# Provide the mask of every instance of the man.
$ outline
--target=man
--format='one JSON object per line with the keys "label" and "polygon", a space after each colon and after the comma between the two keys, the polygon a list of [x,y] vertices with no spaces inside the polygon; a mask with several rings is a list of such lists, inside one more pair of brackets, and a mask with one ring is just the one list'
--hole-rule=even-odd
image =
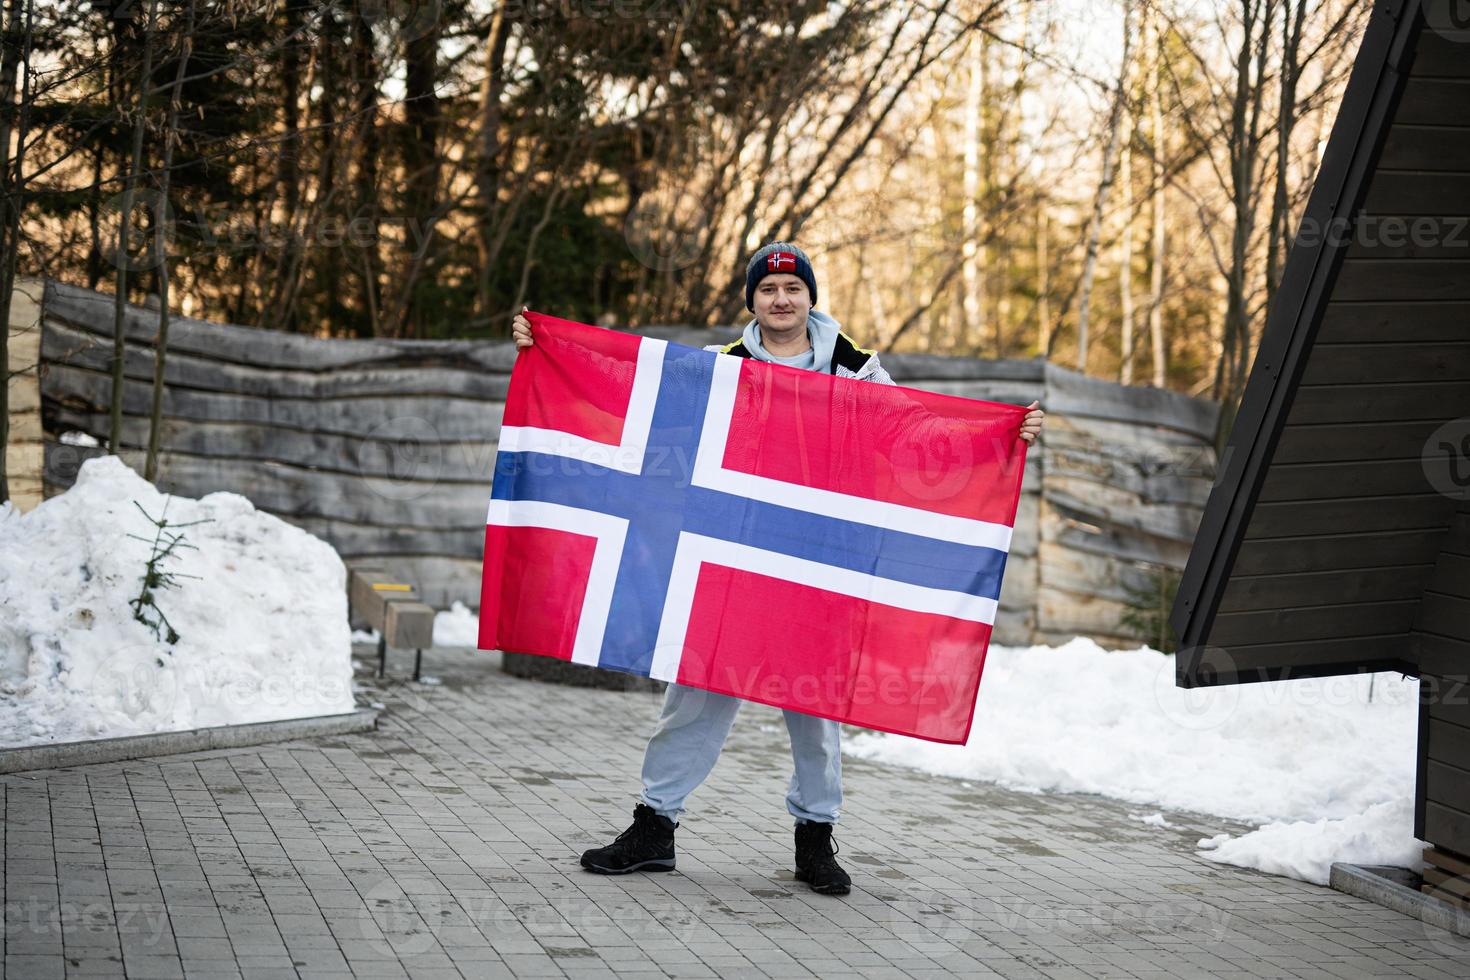
{"label": "man", "polygon": [[[587,870],[606,875],[675,869],[674,832],[688,796],[711,773],[743,700],[670,682],[667,687],[661,715],[647,748],[642,769],[643,788],[632,825],[610,845],[585,851],[580,861]],[[745,294],[747,308],[754,314],[739,340],[725,346],[711,345],[708,350],[886,384],[894,384],[874,352],[857,347],[832,317],[814,309],[818,291],[810,261],[803,251],[792,243],[774,242],[759,249],[747,264]],[[795,765],[785,804],[794,818],[796,878],[822,894],[841,895],[850,892],[850,878],[835,860],[836,846],[831,836],[842,802],[839,722],[786,709],[784,713]],[[1033,401],[1023,422],[1019,438],[1032,443],[1045,415]],[[520,349],[533,345],[529,320],[518,314],[512,323],[515,342]]]}

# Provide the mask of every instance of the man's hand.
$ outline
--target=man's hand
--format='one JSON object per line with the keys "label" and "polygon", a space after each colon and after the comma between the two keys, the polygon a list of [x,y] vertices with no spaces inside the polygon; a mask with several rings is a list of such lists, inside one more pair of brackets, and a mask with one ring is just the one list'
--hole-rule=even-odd
{"label": "man's hand", "polygon": [[1039,401],[1034,401],[1027,406],[1029,410],[1024,418],[1018,437],[1030,444],[1034,442],[1041,429],[1044,418],[1044,412],[1039,409]]}
{"label": "man's hand", "polygon": [[529,320],[523,314],[530,307],[523,307],[523,311],[514,317],[512,327],[513,338],[518,351],[529,347],[534,344]]}

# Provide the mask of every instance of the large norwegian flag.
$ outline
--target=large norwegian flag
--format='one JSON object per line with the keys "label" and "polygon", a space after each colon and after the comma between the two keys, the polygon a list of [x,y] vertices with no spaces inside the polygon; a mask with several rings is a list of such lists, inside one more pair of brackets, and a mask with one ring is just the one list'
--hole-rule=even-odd
{"label": "large norwegian flag", "polygon": [[963,743],[969,731],[1017,509],[1026,445],[1017,436],[1026,409],[794,369],[528,313],[537,343],[520,354],[512,372],[487,519],[479,647],[538,654],[671,681],[876,729],[947,743]]}

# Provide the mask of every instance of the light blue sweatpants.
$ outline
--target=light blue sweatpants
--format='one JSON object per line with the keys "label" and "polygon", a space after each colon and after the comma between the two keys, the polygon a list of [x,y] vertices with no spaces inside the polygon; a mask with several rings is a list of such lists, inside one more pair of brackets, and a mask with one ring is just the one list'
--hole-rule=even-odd
{"label": "light blue sweatpants", "polygon": [[[707,777],[715,765],[743,699],[672,683],[667,686],[661,715],[646,750],[642,773],[642,801],[661,815],[678,822],[686,799]],[[785,709],[784,714],[795,765],[786,800],[787,809],[797,821],[837,822],[842,801],[839,722]]]}

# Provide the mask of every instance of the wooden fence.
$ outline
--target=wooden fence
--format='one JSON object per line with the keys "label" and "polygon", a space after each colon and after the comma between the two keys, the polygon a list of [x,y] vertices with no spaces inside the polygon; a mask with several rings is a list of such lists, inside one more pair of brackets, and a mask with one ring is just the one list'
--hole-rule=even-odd
{"label": "wooden fence", "polygon": [[[241,493],[261,507],[330,541],[346,559],[388,559],[415,577],[427,602],[442,608],[457,599],[477,607],[484,519],[504,398],[515,353],[509,342],[322,339],[180,318],[171,324],[158,485],[166,491],[193,497],[221,489]],[[1214,404],[1157,389],[1129,387],[1088,378],[1037,359],[996,361],[892,354],[883,360],[898,383],[933,391],[1022,405],[1038,399],[1049,414],[1041,446],[1028,454],[1023,493],[996,626],[996,641],[1011,644],[1058,642],[1083,633],[1109,645],[1136,644],[1136,630],[1122,625],[1124,616],[1158,581],[1158,569],[1181,570],[1214,475]],[[47,281],[40,321],[40,390],[44,436],[44,490],[48,496],[69,487],[82,461],[104,450],[75,443],[107,436],[113,317],[112,296]],[[122,457],[141,472],[147,429],[157,312],[131,306],[127,312]],[[651,327],[648,334],[690,344],[707,344],[733,331]]]}

